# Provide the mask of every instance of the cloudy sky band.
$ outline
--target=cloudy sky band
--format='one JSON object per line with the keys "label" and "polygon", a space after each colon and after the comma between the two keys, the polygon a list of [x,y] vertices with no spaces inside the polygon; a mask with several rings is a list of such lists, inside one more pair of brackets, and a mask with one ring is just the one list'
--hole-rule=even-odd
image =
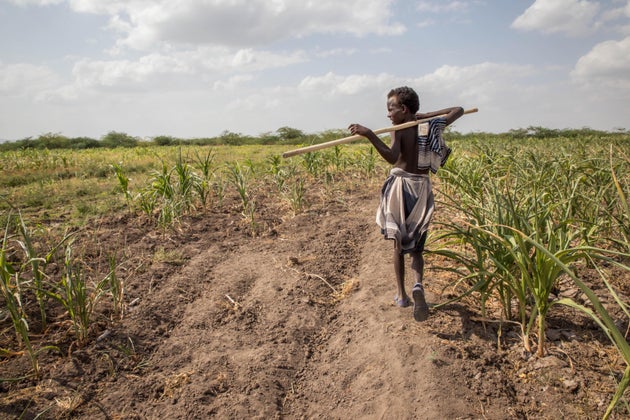
{"label": "cloudy sky band", "polygon": [[0,139],[16,139],[48,132],[99,137],[114,129],[143,137],[165,134],[181,137],[214,136],[225,130],[255,135],[289,125],[309,132],[342,127],[355,121],[376,127],[386,125],[383,96],[392,86],[411,85],[419,91],[423,109],[434,109],[455,104],[480,107],[481,113],[458,121],[456,130],[498,132],[537,124],[551,128],[588,127],[601,129],[630,128],[630,0],[445,1],[323,0],[180,0],[176,1],[36,0],[0,0],[0,98]]}

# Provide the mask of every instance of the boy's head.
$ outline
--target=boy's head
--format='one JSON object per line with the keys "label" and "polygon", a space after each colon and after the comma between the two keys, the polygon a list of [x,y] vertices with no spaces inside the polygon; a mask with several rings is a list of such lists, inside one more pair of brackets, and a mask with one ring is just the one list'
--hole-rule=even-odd
{"label": "boy's head", "polygon": [[396,96],[399,105],[405,105],[409,112],[413,114],[417,113],[419,109],[419,98],[416,92],[412,88],[404,86],[392,89],[388,94],[387,97],[389,99]]}

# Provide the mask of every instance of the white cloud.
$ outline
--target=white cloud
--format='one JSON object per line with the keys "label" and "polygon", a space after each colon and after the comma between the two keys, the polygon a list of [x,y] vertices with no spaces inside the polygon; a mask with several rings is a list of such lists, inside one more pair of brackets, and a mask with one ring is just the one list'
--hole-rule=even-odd
{"label": "white cloud", "polygon": [[563,33],[570,36],[582,36],[591,33],[594,29],[594,20],[600,8],[599,3],[586,0],[536,0],[525,12],[514,20],[512,24],[513,28],[521,30],[538,30],[544,33]]}
{"label": "white cloud", "polygon": [[[455,129],[465,131],[469,127],[481,125],[491,127],[488,131],[500,132],[521,126],[530,126],[534,114],[553,127],[552,116],[557,116],[550,107],[540,103],[540,97],[551,88],[532,82],[541,72],[534,66],[529,66],[487,62],[469,66],[441,66],[432,73],[416,77],[403,77],[385,73],[377,75],[357,74],[344,76],[333,73],[317,76],[305,77],[297,87],[302,103],[319,104],[320,109],[311,113],[324,116],[328,111],[327,122],[333,128],[345,127],[354,120],[372,128],[378,128],[387,125],[385,105],[387,92],[393,87],[406,85],[413,87],[420,97],[421,111],[430,111],[456,105],[466,108],[479,107],[481,112],[457,122]],[[510,109],[505,118],[497,119],[497,115],[506,115],[505,109]],[[308,127],[309,121],[298,121],[304,127]]]}
{"label": "white cloud", "polygon": [[72,9],[78,12],[98,14],[107,14],[111,15],[131,9],[138,10],[138,7],[145,7],[153,3],[149,1],[144,1],[132,0],[128,1],[104,0],[67,0],[67,1]]}
{"label": "white cloud", "polygon": [[[605,95],[585,101],[583,91],[568,83],[549,80],[549,70],[536,66],[486,62],[468,66],[442,66],[429,74],[407,77],[388,73],[340,75],[332,72],[304,77],[298,84],[256,86],[251,74],[234,75],[211,85],[214,89],[200,89],[182,96],[181,102],[189,96],[199,96],[201,111],[186,117],[192,121],[216,121],[221,129],[251,134],[274,130],[282,126],[289,126],[312,132],[346,127],[350,122],[358,122],[375,129],[389,125],[386,115],[386,94],[393,87],[407,85],[417,90],[421,100],[421,110],[429,111],[459,104],[465,108],[479,107],[480,111],[457,121],[453,129],[466,132],[474,127],[485,127],[485,131],[502,132],[510,129],[535,125],[553,128],[579,127],[593,125],[602,128],[620,126],[618,109],[627,108],[622,99]],[[147,127],[163,127],[162,132],[178,121],[172,116],[165,116],[158,125],[147,115]],[[163,92],[161,102],[166,103],[174,92]],[[242,111],[252,111],[245,122],[242,118]],[[233,91],[236,87],[239,93],[235,98]]]}
{"label": "white cloud", "polygon": [[218,80],[214,82],[213,87],[214,90],[233,90],[240,86],[253,80],[254,79],[253,75],[249,74],[245,74],[243,75],[239,75],[233,76],[225,80]]}
{"label": "white cloud", "polygon": [[66,0],[9,0],[9,2],[15,4],[19,6],[28,6],[33,5],[42,6],[58,4],[62,3]]}
{"label": "white cloud", "polygon": [[[558,69],[547,69],[537,66],[487,62],[469,66],[442,66],[432,73],[413,80],[410,85],[416,87],[421,99],[421,110],[431,110],[459,104],[465,107],[479,107],[479,113],[458,120],[454,129],[465,132],[472,126],[490,127],[485,131],[500,132],[533,125],[554,128],[581,127],[588,126],[599,129],[627,126],[627,113],[630,96],[630,58],[630,41],[627,39],[621,42],[603,43],[586,56],[590,58],[578,64],[572,75],[584,83],[586,78],[592,85],[579,85],[582,89],[564,79],[556,80],[552,73],[559,73]],[[611,70],[607,70],[606,64],[616,56],[618,61]],[[585,64],[597,63],[590,66]]]}
{"label": "white cloud", "polygon": [[[73,81],[65,86],[48,86],[38,98],[43,101],[73,100],[84,94],[101,90],[122,92],[127,91],[151,91],[169,86],[169,90],[196,89],[211,86],[218,88],[226,88],[253,78],[249,73],[287,66],[308,60],[306,54],[300,51],[284,54],[249,49],[233,50],[223,47],[202,47],[192,50],[165,54],[155,53],[142,56],[137,59],[103,60],[82,59],[75,62],[72,73]],[[231,75],[227,83],[223,78],[226,74]],[[18,69],[13,73],[21,73]]]}
{"label": "white cloud", "polygon": [[[542,70],[534,66],[491,62],[485,62],[468,66],[441,66],[432,73],[418,77],[409,82],[420,95],[420,111],[429,111],[456,105],[466,108],[479,107],[479,113],[459,119],[453,129],[465,132],[476,126],[490,127],[485,131],[500,132],[514,128],[531,126],[533,121],[543,126],[557,127],[560,123],[558,110],[567,110],[567,106],[558,106],[559,102],[577,103],[566,93],[564,88],[547,83],[541,75]],[[557,91],[557,95],[548,93]]]}
{"label": "white cloud", "polygon": [[297,51],[285,53],[279,52],[278,53],[262,50],[255,50],[250,48],[238,49],[233,49],[225,47],[198,47],[193,50],[178,52],[170,54],[187,63],[199,72],[205,73],[209,71],[215,73],[239,73],[258,72],[269,69],[285,67],[310,60],[304,51]]}
{"label": "white cloud", "polygon": [[119,34],[118,47],[128,47],[139,50],[144,50],[175,45],[208,45],[238,47],[264,45],[280,40],[317,34],[341,33],[362,36],[369,34],[388,35],[401,35],[406,29],[402,23],[394,21],[391,5],[395,0],[349,0],[341,2],[337,0],[299,1],[293,0],[153,0],[130,0],[126,1],[106,0],[10,0],[22,6],[68,3],[74,12],[99,14],[111,16],[108,28]]}
{"label": "white cloud", "polygon": [[621,19],[623,23],[621,23],[616,26],[616,30],[623,35],[630,36],[630,26],[629,22],[630,16],[630,0],[626,0],[626,5],[622,7],[612,10],[604,16],[604,24],[607,21],[613,21],[616,19]]}
{"label": "white cloud", "polygon": [[51,88],[59,83],[59,78],[52,70],[47,67],[34,65],[25,63],[7,64],[0,63],[0,93],[9,96],[31,94],[43,89]]}
{"label": "white cloud", "polygon": [[[223,130],[252,134],[274,130],[285,125],[311,132],[342,128],[355,121],[375,129],[389,125],[386,115],[386,93],[393,87],[404,85],[412,86],[420,95],[422,111],[429,111],[455,105],[479,107],[480,111],[457,121],[453,129],[466,132],[477,127],[484,127],[484,131],[500,132],[515,128],[537,125],[553,128],[580,127],[595,123],[597,127],[607,128],[624,125],[619,120],[619,109],[627,109],[622,100],[611,100],[611,95],[603,95],[595,105],[596,94],[584,101],[583,91],[570,84],[548,81],[548,70],[537,66],[524,66],[502,63],[485,62],[469,66],[442,66],[429,74],[406,77],[389,73],[340,75],[332,72],[304,77],[300,83],[258,86],[258,75],[249,73],[233,74],[221,78],[215,75],[203,85],[189,90],[175,89],[164,83],[158,88],[163,75],[157,75],[153,87],[138,95],[131,89],[122,89],[88,86],[83,95],[77,98],[72,86],[66,86],[56,91],[56,99],[71,98],[78,104],[70,117],[62,112],[68,107],[55,106],[55,102],[35,104],[44,111],[41,118],[47,118],[48,110],[57,110],[59,115],[37,126],[28,125],[25,136],[40,131],[72,131],[71,135],[102,134],[113,129],[139,135],[173,134],[181,137],[219,134]],[[107,65],[90,75],[85,68],[85,79],[95,83],[111,82],[102,75]],[[132,63],[128,62],[107,68],[114,74]],[[242,119],[243,112],[248,112],[248,118]],[[123,83],[114,76],[114,83]]]}
{"label": "white cloud", "polygon": [[[272,115],[278,113],[278,108],[286,104],[280,99],[281,95],[275,94],[271,92],[265,92],[259,91],[246,96],[234,98],[226,104],[226,110],[234,116],[236,114],[232,111],[244,111],[251,112],[255,114],[260,114],[269,113],[273,116],[268,116],[268,120],[277,120],[279,117]],[[231,121],[231,125],[238,124],[238,120],[235,120],[232,116]],[[261,120],[260,115],[258,115],[254,118]],[[259,124],[269,124],[261,121],[259,121]],[[239,113],[235,113],[238,115],[243,115]],[[268,130],[272,128],[267,126]]]}
{"label": "white cloud", "polygon": [[[393,21],[391,6],[394,0],[349,0],[341,2],[337,0],[300,1],[290,0],[183,0],[176,1],[162,0],[130,0],[126,1],[104,0],[66,0],[72,9],[77,12],[110,15],[109,28],[120,34],[117,46],[145,50],[158,46],[165,47],[176,45],[219,45],[236,47],[265,45],[279,40],[316,34],[341,33],[362,36],[369,34],[396,35],[403,33],[406,29],[402,23]],[[62,0],[12,0],[20,5],[58,3]]]}
{"label": "white cloud", "polygon": [[255,50],[249,48],[245,49],[241,49],[235,52],[232,59],[229,64],[229,69],[233,71],[258,71],[273,68],[283,67],[302,62],[307,61],[307,57],[305,53],[301,51],[297,51],[285,54],[280,54],[266,51]]}
{"label": "white cloud", "polygon": [[124,60],[113,60],[109,61],[84,59],[75,63],[73,70],[73,75],[75,79],[75,85],[79,88],[89,88],[101,86],[106,87],[114,87],[127,89],[140,87],[157,79],[160,75],[171,74],[190,74],[193,70],[187,63],[175,57],[156,54],[152,54],[142,57],[136,61]]}
{"label": "white cloud", "polygon": [[381,90],[394,83],[397,78],[385,73],[374,75],[363,74],[357,75],[341,76],[330,72],[322,76],[307,76],[298,84],[298,91],[305,93],[310,93],[314,92],[320,95],[330,96],[343,95],[343,96],[354,95],[364,91],[372,91],[376,89]]}
{"label": "white cloud", "polygon": [[529,78],[534,75],[537,71],[533,66],[485,62],[478,64],[464,67],[444,65],[437,69],[432,73],[415,80],[415,84],[423,91],[428,92],[432,96],[444,91],[444,96],[458,97],[460,101],[469,103],[473,101],[481,105],[495,105],[497,97],[504,95],[509,87],[519,85],[518,80]]}
{"label": "white cloud", "polygon": [[[589,87],[611,87],[617,89],[630,89],[630,36],[622,40],[618,41],[609,40],[596,45],[585,55],[578,60],[575,67],[571,73],[571,79],[581,85]],[[619,95],[624,92],[618,91]],[[626,96],[630,92],[626,91]]]}

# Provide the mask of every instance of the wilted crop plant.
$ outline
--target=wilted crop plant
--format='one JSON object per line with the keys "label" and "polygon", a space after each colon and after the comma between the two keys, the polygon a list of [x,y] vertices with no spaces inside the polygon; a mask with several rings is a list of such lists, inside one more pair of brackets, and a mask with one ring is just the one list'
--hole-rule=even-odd
{"label": "wilted crop plant", "polygon": [[[4,300],[6,309],[11,319],[18,342],[22,344],[30,360],[34,376],[39,378],[39,364],[38,357],[41,352],[47,350],[59,350],[54,346],[44,346],[38,349],[34,348],[31,342],[29,334],[29,324],[23,306],[23,294],[24,286],[21,279],[19,270],[15,270],[13,266],[7,259],[7,249],[9,237],[9,224],[8,222],[3,236],[2,245],[0,249],[0,295]],[[8,354],[14,353],[7,349],[0,349],[3,353]]]}
{"label": "wilted crop plant", "polygon": [[271,174],[273,182],[276,187],[278,191],[282,191],[286,181],[287,177],[287,173],[282,167],[282,160],[281,155],[275,154],[270,156],[266,160],[269,166],[269,173]]}
{"label": "wilted crop plant", "polygon": [[[31,267],[31,280],[27,283],[29,288],[33,290],[40,309],[41,329],[45,330],[47,325],[46,308],[46,304],[45,283],[44,285],[46,267],[51,261],[58,249],[72,237],[73,233],[67,234],[58,242],[41,258],[34,246],[32,236],[23,219],[20,213],[18,213],[17,221],[21,239],[16,241],[24,251],[26,265]],[[19,269],[23,272],[23,266]]]}
{"label": "wilted crop plant", "polygon": [[116,164],[112,164],[111,166],[118,180],[120,189],[123,193],[127,202],[129,203],[132,201],[132,197],[131,193],[129,189],[129,179],[123,170],[122,163],[118,163]]}
{"label": "wilted crop plant", "polygon": [[200,155],[198,151],[195,156],[198,165],[201,171],[201,176],[194,185],[194,188],[198,196],[202,206],[205,207],[208,203],[211,191],[212,183],[212,179],[216,170],[214,163],[217,154],[210,148],[205,155]]}
{"label": "wilted crop plant", "polygon": [[294,214],[298,214],[301,213],[304,207],[304,204],[306,189],[304,185],[304,180],[298,176],[290,185],[290,187],[287,193],[288,200],[291,206],[291,208]]}
{"label": "wilted crop plant", "polygon": [[53,285],[53,290],[46,291],[47,295],[62,305],[67,312],[72,322],[72,326],[76,336],[79,345],[85,344],[87,340],[90,326],[92,321],[92,315],[97,302],[105,292],[105,288],[109,280],[109,275],[91,287],[88,286],[87,281],[82,269],[81,263],[76,262],[72,257],[72,247],[66,247],[65,265],[65,272],[58,284]]}
{"label": "wilted crop plant", "polygon": [[322,153],[320,152],[310,152],[302,155],[302,162],[305,168],[310,175],[314,177],[318,177],[325,165]]}
{"label": "wilted crop plant", "polygon": [[226,164],[228,169],[229,179],[230,183],[235,187],[238,193],[241,200],[243,212],[248,208],[250,198],[248,188],[248,170],[242,167],[238,161],[233,161]]}

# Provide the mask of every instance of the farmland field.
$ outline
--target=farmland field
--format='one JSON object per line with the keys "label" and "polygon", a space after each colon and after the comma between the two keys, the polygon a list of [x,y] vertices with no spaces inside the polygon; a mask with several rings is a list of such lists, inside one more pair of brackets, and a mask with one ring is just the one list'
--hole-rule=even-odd
{"label": "farmland field", "polygon": [[421,418],[601,418],[610,408],[610,419],[630,417],[630,392],[622,386],[630,377],[630,268],[630,135],[547,139],[457,138],[449,142],[454,151],[446,166],[433,179],[437,206],[427,245],[425,283],[432,311],[427,322],[415,323],[410,308],[395,307],[391,243],[383,240],[374,221],[381,184],[389,169],[367,144],[353,144],[284,160],[279,156],[288,146],[160,146],[76,151],[27,149],[0,154],[0,219],[3,229],[0,310],[0,417],[5,418]]}

